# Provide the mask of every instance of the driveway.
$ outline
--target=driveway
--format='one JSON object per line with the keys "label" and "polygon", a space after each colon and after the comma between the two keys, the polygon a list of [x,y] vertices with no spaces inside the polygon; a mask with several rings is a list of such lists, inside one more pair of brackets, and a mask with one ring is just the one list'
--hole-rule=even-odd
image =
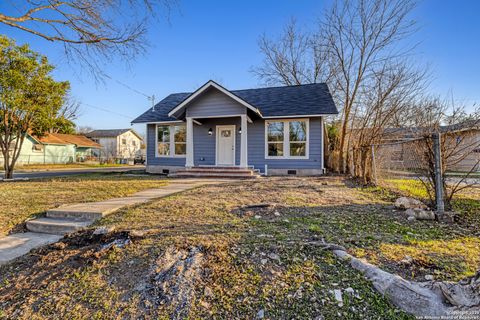
{"label": "driveway", "polygon": [[[124,167],[98,168],[90,168],[68,169],[55,169],[35,171],[21,171],[21,170],[14,172],[14,178],[31,178],[29,179],[56,177],[76,175],[91,173],[100,173],[121,172],[125,172],[135,170],[145,170],[145,166],[126,166]],[[0,170],[0,177],[4,178],[3,177],[4,172]]]}

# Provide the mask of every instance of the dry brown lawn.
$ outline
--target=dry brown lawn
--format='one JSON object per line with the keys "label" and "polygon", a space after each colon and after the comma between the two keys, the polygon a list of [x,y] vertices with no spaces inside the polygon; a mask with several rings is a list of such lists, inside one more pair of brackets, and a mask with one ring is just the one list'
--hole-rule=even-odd
{"label": "dry brown lawn", "polygon": [[[170,250],[187,251],[197,247],[204,257],[199,277],[188,283],[183,293],[191,294],[188,305],[181,308],[192,319],[252,319],[263,313],[269,319],[404,319],[412,318],[394,307],[380,295],[362,275],[334,257],[331,253],[310,244],[321,239],[345,246],[352,254],[363,257],[405,277],[422,281],[425,274],[432,274],[438,279],[457,279],[470,275],[478,268],[480,252],[478,228],[460,222],[454,225],[429,221],[407,221],[403,213],[393,210],[391,194],[384,190],[358,188],[340,177],[317,178],[273,178],[206,186],[141,205],[124,209],[99,221],[94,228],[100,226],[114,227],[120,236],[125,229],[147,232],[125,247],[102,251],[103,244],[89,236],[79,234],[61,245],[36,251],[0,269],[0,316],[28,319],[60,318],[65,317],[84,319],[122,319],[126,318],[167,319],[178,315],[178,307],[171,302],[173,298],[164,292],[172,286],[158,285],[156,274],[159,262]],[[333,290],[343,290],[344,305],[340,306],[334,297]],[[271,206],[249,209],[244,206],[261,203]],[[408,254],[413,260],[408,264],[401,262]],[[347,288],[354,289],[354,296],[345,292]]]}
{"label": "dry brown lawn", "polygon": [[27,181],[9,182],[0,183],[0,228],[0,236],[4,235],[13,229],[20,230],[24,221],[28,219],[42,214],[48,209],[71,203],[99,201],[115,197],[126,196],[143,189],[151,188],[161,186],[167,184],[166,180],[156,176],[136,177],[130,176],[123,174],[89,174],[72,177],[52,178]]}

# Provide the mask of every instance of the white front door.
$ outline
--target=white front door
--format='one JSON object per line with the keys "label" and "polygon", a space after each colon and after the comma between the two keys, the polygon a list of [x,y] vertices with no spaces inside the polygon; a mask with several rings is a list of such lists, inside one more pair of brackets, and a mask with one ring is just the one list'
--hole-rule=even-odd
{"label": "white front door", "polygon": [[228,125],[223,126],[217,126],[216,131],[216,165],[222,165],[231,166],[235,165],[235,125]]}

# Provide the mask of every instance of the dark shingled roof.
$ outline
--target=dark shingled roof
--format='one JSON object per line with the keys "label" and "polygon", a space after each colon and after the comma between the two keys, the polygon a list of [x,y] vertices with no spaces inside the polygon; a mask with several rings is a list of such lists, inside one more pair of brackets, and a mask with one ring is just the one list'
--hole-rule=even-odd
{"label": "dark shingled roof", "polygon": [[[332,114],[337,114],[338,112],[328,88],[325,83],[319,83],[315,84],[310,84],[293,86],[273,87],[229,91],[239,97],[253,106],[259,109],[264,117],[282,116]],[[155,110],[150,109],[131,122],[134,123],[159,122],[162,121],[174,121],[178,119],[168,117],[168,113],[189,96],[192,93],[176,93],[170,95],[155,105]]]}
{"label": "dark shingled roof", "polygon": [[133,129],[107,129],[105,130],[96,130],[89,132],[86,134],[84,134],[88,137],[95,137],[93,138],[100,137],[115,137],[120,135]]}

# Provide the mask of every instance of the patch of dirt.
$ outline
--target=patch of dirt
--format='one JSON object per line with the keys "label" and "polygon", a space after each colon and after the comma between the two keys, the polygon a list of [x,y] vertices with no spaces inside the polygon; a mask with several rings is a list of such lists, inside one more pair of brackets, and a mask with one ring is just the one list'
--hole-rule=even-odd
{"label": "patch of dirt", "polygon": [[[107,230],[96,234],[96,229],[86,229],[65,236],[58,242],[33,250],[28,254],[19,258],[12,263],[2,267],[0,281],[3,285],[0,296],[0,310],[14,311],[15,317],[20,317],[25,301],[23,297],[17,293],[21,291],[27,292],[41,290],[53,282],[58,281],[65,275],[66,270],[73,272],[83,270],[96,263],[110,252],[116,248],[123,249],[142,236],[131,231],[117,231]],[[13,284],[7,274],[15,274],[16,278]],[[9,302],[8,308],[3,303]],[[34,294],[31,299],[35,299]]]}
{"label": "patch of dirt", "polygon": [[229,212],[240,217],[252,217],[257,215],[264,216],[274,216],[276,212],[278,215],[278,210],[284,207],[276,203],[260,203],[256,204],[253,204],[241,206],[233,209]]}
{"label": "patch of dirt", "polygon": [[32,265],[36,263],[44,263],[61,265],[61,268],[72,268],[83,267],[102,257],[111,249],[115,248],[122,248],[130,244],[133,240],[139,238],[136,236],[132,236],[129,231],[115,231],[99,234],[95,234],[95,229],[87,229],[73,233],[67,235],[59,241],[50,245],[34,249],[29,254],[18,259],[14,264],[17,268],[25,264]]}
{"label": "patch of dirt", "polygon": [[73,233],[67,235],[58,242],[45,247],[39,248],[33,252],[37,254],[45,254],[53,250],[78,250],[79,256],[85,259],[92,258],[98,259],[110,249],[114,247],[122,248],[131,243],[132,239],[137,237],[131,235],[129,230],[119,231],[109,231],[97,233],[96,234],[95,229],[87,229]]}
{"label": "patch of dirt", "polygon": [[183,319],[188,317],[190,308],[195,296],[195,290],[201,280],[203,266],[206,259],[205,254],[200,247],[191,247],[188,249],[178,249],[172,246],[166,249],[163,255],[158,258],[150,275],[148,283],[142,294],[142,301],[148,315],[162,305],[170,310],[171,319]]}

